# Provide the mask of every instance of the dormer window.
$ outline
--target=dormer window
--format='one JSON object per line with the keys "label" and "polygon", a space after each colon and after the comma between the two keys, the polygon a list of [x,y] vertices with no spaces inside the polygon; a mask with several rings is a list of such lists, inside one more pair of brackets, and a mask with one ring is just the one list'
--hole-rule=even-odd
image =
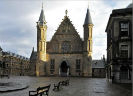
{"label": "dormer window", "polygon": [[129,22],[123,21],[124,22],[120,22],[120,36],[123,37],[127,37],[129,34]]}

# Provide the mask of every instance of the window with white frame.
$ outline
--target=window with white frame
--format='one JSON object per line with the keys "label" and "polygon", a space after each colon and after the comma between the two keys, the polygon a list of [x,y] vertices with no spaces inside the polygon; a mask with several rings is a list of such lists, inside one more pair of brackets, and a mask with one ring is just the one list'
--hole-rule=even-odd
{"label": "window with white frame", "polygon": [[129,22],[120,22],[120,35],[121,37],[125,37],[128,36],[129,32]]}
{"label": "window with white frame", "polygon": [[120,52],[120,56],[124,58],[128,58],[128,45],[121,45]]}

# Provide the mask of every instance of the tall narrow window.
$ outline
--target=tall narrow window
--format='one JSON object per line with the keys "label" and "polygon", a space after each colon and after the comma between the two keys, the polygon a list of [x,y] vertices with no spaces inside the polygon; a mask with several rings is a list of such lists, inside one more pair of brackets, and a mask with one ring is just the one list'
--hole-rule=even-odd
{"label": "tall narrow window", "polygon": [[91,31],[90,30],[91,33],[91,39],[92,37],[92,28],[90,29]]}
{"label": "tall narrow window", "polygon": [[53,59],[51,59],[50,70],[54,70],[55,68],[55,60]]}
{"label": "tall narrow window", "polygon": [[128,36],[129,32],[129,22],[120,22],[120,35],[121,37],[125,37]]}
{"label": "tall narrow window", "polygon": [[39,51],[42,51],[43,50],[42,41],[39,41]]}
{"label": "tall narrow window", "polygon": [[76,59],[76,72],[79,72],[80,70],[80,61],[81,63],[80,59]]}
{"label": "tall narrow window", "polygon": [[87,45],[88,43],[87,48],[88,49],[86,50],[91,51],[91,43],[90,45],[91,41],[89,39]]}
{"label": "tall narrow window", "polygon": [[43,52],[44,50],[44,42],[42,40],[42,46],[41,44],[42,50]]}
{"label": "tall narrow window", "polygon": [[89,39],[89,52],[91,50],[90,41]]}

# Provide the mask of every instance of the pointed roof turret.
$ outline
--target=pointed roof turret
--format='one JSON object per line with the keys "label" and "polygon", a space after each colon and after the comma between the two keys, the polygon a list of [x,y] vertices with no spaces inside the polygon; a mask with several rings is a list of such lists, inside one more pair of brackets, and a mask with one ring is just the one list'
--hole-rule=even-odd
{"label": "pointed roof turret", "polygon": [[43,5],[42,3],[42,8],[39,19],[38,21],[40,25],[46,24],[45,16],[44,15]]}
{"label": "pointed roof turret", "polygon": [[34,60],[37,59],[37,53],[38,52],[34,51],[34,47],[33,46],[32,52],[30,58],[30,60]]}
{"label": "pointed roof turret", "polygon": [[133,3],[131,3],[125,8],[133,8]]}
{"label": "pointed roof turret", "polygon": [[0,51],[2,51],[1,45],[0,47]]}
{"label": "pointed roof turret", "polygon": [[33,46],[32,52],[34,52],[34,48]]}
{"label": "pointed roof turret", "polygon": [[94,24],[92,22],[91,15],[89,10],[89,6],[88,5],[86,16],[84,23],[84,25],[89,24]]}

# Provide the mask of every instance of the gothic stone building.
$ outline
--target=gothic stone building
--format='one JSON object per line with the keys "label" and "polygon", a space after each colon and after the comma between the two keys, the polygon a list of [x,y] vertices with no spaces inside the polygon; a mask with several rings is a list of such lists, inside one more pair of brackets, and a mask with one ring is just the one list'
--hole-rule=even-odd
{"label": "gothic stone building", "polygon": [[107,26],[106,30],[107,34],[107,62],[108,66],[107,71],[107,75],[110,80],[111,78],[113,82],[122,83],[131,83],[132,69],[132,4],[130,4],[127,8],[119,9],[117,9],[113,10],[111,15],[110,16]]}
{"label": "gothic stone building", "polygon": [[80,76],[91,77],[92,75],[92,69],[91,65],[92,59],[92,32],[93,26],[90,13],[88,7],[85,20],[83,27],[84,29],[84,40],[82,40],[78,33],[71,22],[68,16],[67,15],[67,9],[66,11],[66,15],[65,15],[63,20],[59,26],[57,30],[54,34],[54,35],[50,41],[46,41],[46,37],[47,27],[46,23],[43,8],[41,11],[40,17],[37,23],[37,51],[36,53],[33,49],[30,59],[31,65],[31,71],[32,75],[41,76]]}

